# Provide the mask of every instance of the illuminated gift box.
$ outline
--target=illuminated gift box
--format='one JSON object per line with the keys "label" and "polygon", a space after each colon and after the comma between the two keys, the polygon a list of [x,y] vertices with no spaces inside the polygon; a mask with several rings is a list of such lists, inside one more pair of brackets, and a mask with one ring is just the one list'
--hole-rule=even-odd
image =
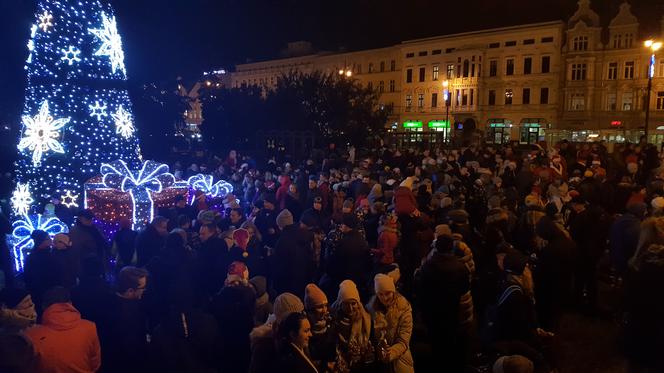
{"label": "illuminated gift box", "polygon": [[137,230],[141,229],[153,219],[157,211],[175,206],[175,197],[181,195],[188,199],[189,189],[189,182],[178,180],[170,173],[167,165],[151,161],[145,161],[140,170],[131,170],[124,161],[119,160],[101,166],[101,175],[88,180],[84,185],[84,192],[85,208],[91,209],[95,214],[96,219],[105,231],[117,230],[118,223],[121,218],[125,217],[131,220],[133,229]]}

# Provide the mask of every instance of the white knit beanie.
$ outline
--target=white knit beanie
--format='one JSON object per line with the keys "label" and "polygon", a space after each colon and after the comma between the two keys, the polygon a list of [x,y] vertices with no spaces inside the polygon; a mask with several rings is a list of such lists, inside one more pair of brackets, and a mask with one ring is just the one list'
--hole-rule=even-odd
{"label": "white knit beanie", "polygon": [[390,291],[395,292],[396,290],[395,284],[393,278],[387,275],[379,273],[375,276],[374,281],[374,288],[376,293],[382,292],[386,292]]}
{"label": "white knit beanie", "polygon": [[361,303],[360,298],[359,292],[356,285],[353,281],[349,280],[345,280],[339,285],[338,300],[340,302],[351,300],[355,300]]}

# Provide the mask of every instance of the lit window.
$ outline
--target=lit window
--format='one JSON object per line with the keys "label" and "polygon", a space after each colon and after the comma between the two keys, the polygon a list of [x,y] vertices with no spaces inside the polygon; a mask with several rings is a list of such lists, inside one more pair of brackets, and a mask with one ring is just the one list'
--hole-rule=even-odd
{"label": "lit window", "polygon": [[513,90],[511,89],[506,89],[505,92],[505,105],[511,105],[513,100]]}
{"label": "lit window", "polygon": [[585,95],[582,93],[575,93],[571,95],[571,97],[569,109],[571,111],[580,111],[585,110]]}
{"label": "lit window", "polygon": [[439,77],[439,67],[438,65],[434,65],[433,67],[432,76],[432,80],[437,81]]}
{"label": "lit window", "polygon": [[631,111],[633,108],[633,93],[631,92],[624,92],[622,98],[622,110],[625,111]]}
{"label": "lit window", "polygon": [[657,96],[656,107],[657,110],[664,110],[664,91],[659,91],[661,92],[657,92]]}
{"label": "lit window", "polygon": [[627,61],[629,62],[625,62],[624,71],[624,79],[633,79],[634,77],[634,68],[635,64],[634,61]]}

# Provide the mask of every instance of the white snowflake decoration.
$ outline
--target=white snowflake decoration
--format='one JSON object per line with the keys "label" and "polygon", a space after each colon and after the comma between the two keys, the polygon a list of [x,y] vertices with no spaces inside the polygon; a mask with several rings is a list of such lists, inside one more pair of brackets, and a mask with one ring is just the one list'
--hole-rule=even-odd
{"label": "white snowflake decoration", "polygon": [[16,189],[12,192],[11,202],[13,210],[16,215],[27,215],[30,207],[34,200],[31,195],[29,188],[29,184],[25,184],[17,183]]}
{"label": "white snowflake decoration", "polygon": [[53,18],[53,16],[46,11],[44,11],[44,13],[38,16],[40,22],[39,23],[39,27],[45,32],[47,32],[49,27],[53,26],[53,23],[51,22]]}
{"label": "white snowflake decoration", "polygon": [[102,106],[98,101],[94,103],[96,104],[94,105],[89,105],[90,112],[90,116],[96,116],[97,120],[101,120],[101,117],[103,117],[107,116],[106,110],[108,106],[104,103]]}
{"label": "white snowflake decoration", "polygon": [[75,207],[79,207],[78,203],[76,202],[78,198],[78,195],[69,190],[67,190],[65,194],[61,196],[61,204],[68,208]]}
{"label": "white snowflake decoration", "polygon": [[36,167],[40,164],[44,152],[51,151],[58,153],[64,153],[64,149],[58,140],[60,136],[60,129],[65,126],[69,122],[71,118],[64,118],[54,119],[49,112],[49,103],[45,100],[42,104],[38,113],[35,117],[23,116],[22,121],[25,128],[24,135],[17,146],[20,151],[27,149],[33,152],[32,157],[33,163]]}
{"label": "white snowflake decoration", "polygon": [[73,46],[69,46],[69,48],[67,49],[63,49],[62,52],[65,55],[60,59],[67,61],[70,66],[74,64],[75,62],[79,62],[82,60],[77,56],[82,52]]}
{"label": "white snowflake decoration", "polygon": [[124,109],[121,104],[118,109],[115,113],[111,115],[115,121],[116,130],[116,134],[119,134],[123,137],[127,139],[131,137],[135,129],[133,124],[133,120],[131,114]]}
{"label": "white snowflake decoration", "polygon": [[111,63],[112,72],[115,73],[118,69],[126,75],[124,60],[124,54],[122,48],[122,43],[121,38],[117,30],[116,20],[115,17],[109,18],[103,11],[101,15],[102,18],[103,28],[99,29],[88,29],[88,31],[96,36],[102,43],[99,49],[95,52],[95,56],[108,56]]}

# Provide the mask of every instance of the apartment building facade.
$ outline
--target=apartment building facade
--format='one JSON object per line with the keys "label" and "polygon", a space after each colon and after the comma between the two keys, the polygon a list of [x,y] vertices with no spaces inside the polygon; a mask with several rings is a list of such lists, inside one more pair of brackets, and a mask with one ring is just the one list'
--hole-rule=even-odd
{"label": "apartment building facade", "polygon": [[[599,17],[591,8],[589,0],[579,0],[577,12],[566,22],[556,21],[485,30],[406,41],[390,47],[344,53],[322,53],[237,65],[228,78],[228,86],[259,85],[271,90],[279,77],[291,71],[338,73],[380,92],[380,104],[393,104],[393,115],[386,125],[387,130],[403,135],[407,141],[445,141],[479,129],[486,143],[532,143],[545,139],[551,142],[566,138],[577,141],[604,140],[615,142],[636,139],[643,131],[644,109],[650,52],[643,47],[644,37],[628,3],[624,3],[606,31],[601,25]],[[662,142],[664,137],[664,50],[657,59],[650,106],[652,141]],[[664,17],[661,29],[659,39],[664,38]]]}

